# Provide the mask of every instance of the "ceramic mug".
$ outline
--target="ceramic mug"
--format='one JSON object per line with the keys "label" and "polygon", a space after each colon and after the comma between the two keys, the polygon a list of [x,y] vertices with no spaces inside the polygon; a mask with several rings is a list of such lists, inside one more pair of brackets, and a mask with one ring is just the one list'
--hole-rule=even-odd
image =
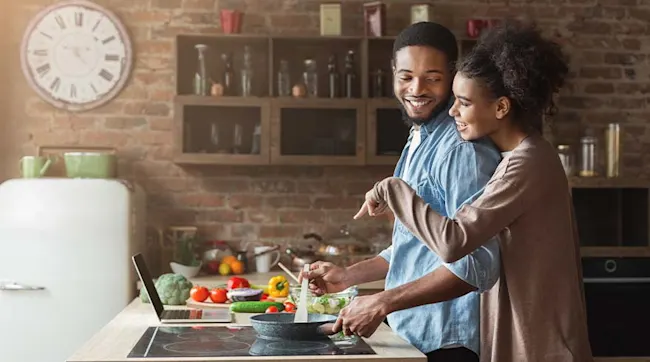
{"label": "ceramic mug", "polygon": [[21,176],[24,178],[37,178],[42,177],[47,171],[51,165],[53,161],[52,159],[42,156],[23,156],[19,161]]}
{"label": "ceramic mug", "polygon": [[[267,254],[256,257],[255,264],[256,262],[256,268],[257,272],[264,273],[269,272],[271,268],[275,266],[279,261],[281,256],[280,251],[276,250]],[[256,246],[253,253],[258,254],[273,248],[272,246]],[[275,258],[272,262],[272,257],[275,253]]]}

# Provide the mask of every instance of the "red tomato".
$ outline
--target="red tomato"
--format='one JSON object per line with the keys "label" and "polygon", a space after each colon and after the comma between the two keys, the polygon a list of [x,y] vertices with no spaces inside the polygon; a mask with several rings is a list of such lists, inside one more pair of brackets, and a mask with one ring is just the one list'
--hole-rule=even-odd
{"label": "red tomato", "polygon": [[206,300],[210,294],[208,289],[206,287],[200,286],[195,286],[190,290],[190,295],[192,299],[198,302],[202,302]]}
{"label": "red tomato", "polygon": [[268,299],[268,294],[264,293],[263,293],[260,300],[262,301]]}
{"label": "red tomato", "polygon": [[250,288],[250,284],[248,280],[244,278],[238,277],[232,277],[228,280],[227,285],[227,289],[230,290],[240,288]]}
{"label": "red tomato", "polygon": [[228,300],[227,295],[227,290],[222,288],[214,288],[210,293],[210,299],[215,303],[224,303]]}
{"label": "red tomato", "polygon": [[278,308],[274,306],[270,306],[266,309],[266,313],[276,313],[278,312]]}
{"label": "red tomato", "polygon": [[286,301],[283,303],[284,307],[284,311],[291,313],[295,313],[296,309],[296,306],[292,302]]}

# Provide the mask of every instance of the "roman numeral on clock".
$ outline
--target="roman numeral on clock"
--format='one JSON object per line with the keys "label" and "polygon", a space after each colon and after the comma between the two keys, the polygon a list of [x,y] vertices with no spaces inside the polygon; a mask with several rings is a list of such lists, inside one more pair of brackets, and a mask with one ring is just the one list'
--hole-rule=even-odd
{"label": "roman numeral on clock", "polygon": [[61,82],[59,77],[56,77],[52,83],[50,85],[50,90],[54,91],[52,92],[57,92],[60,86]]}
{"label": "roman numeral on clock", "polygon": [[76,86],[73,83],[70,88],[70,97],[72,98],[76,98],[77,94]]}
{"label": "roman numeral on clock", "polygon": [[112,62],[119,61],[120,57],[118,55],[112,54],[106,54],[105,57],[105,61],[110,61]]}
{"label": "roman numeral on clock", "polygon": [[48,50],[46,49],[38,49],[33,51],[33,54],[37,56],[47,56],[48,54]]}
{"label": "roman numeral on clock", "polygon": [[99,76],[100,76],[105,79],[105,80],[110,82],[114,77],[114,75],[105,69],[102,69],[99,74]]}
{"label": "roman numeral on clock", "polygon": [[50,71],[51,67],[49,63],[46,63],[36,68],[37,73],[42,77],[44,76]]}
{"label": "roman numeral on clock", "polygon": [[60,15],[57,15],[55,18],[57,23],[62,30],[66,28],[66,25],[63,19]]}
{"label": "roman numeral on clock", "polygon": [[83,13],[79,12],[76,12],[75,15],[75,25],[78,27],[82,27],[83,25]]}
{"label": "roman numeral on clock", "polygon": [[115,36],[111,36],[107,38],[102,41],[103,44],[106,44],[114,40],[115,40]]}

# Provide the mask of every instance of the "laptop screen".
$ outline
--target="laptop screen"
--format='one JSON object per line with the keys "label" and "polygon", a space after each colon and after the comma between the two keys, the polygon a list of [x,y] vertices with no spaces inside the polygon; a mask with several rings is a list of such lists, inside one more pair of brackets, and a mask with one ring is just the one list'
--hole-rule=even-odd
{"label": "laptop screen", "polygon": [[139,253],[132,257],[133,262],[135,266],[137,272],[153,306],[159,318],[162,314],[164,310],[164,307],[158,294],[154,284],[150,273],[145,262],[143,255]]}

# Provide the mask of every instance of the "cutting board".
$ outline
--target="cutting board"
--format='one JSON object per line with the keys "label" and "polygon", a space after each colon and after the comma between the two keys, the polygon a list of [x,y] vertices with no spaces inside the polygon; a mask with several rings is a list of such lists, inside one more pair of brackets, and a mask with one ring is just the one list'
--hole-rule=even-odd
{"label": "cutting board", "polygon": [[[187,307],[203,309],[210,308],[229,308],[231,303],[230,301],[223,303],[213,303],[209,298],[202,302],[198,302],[190,298],[186,302]],[[264,301],[284,302],[288,298],[277,298],[269,297]]]}

